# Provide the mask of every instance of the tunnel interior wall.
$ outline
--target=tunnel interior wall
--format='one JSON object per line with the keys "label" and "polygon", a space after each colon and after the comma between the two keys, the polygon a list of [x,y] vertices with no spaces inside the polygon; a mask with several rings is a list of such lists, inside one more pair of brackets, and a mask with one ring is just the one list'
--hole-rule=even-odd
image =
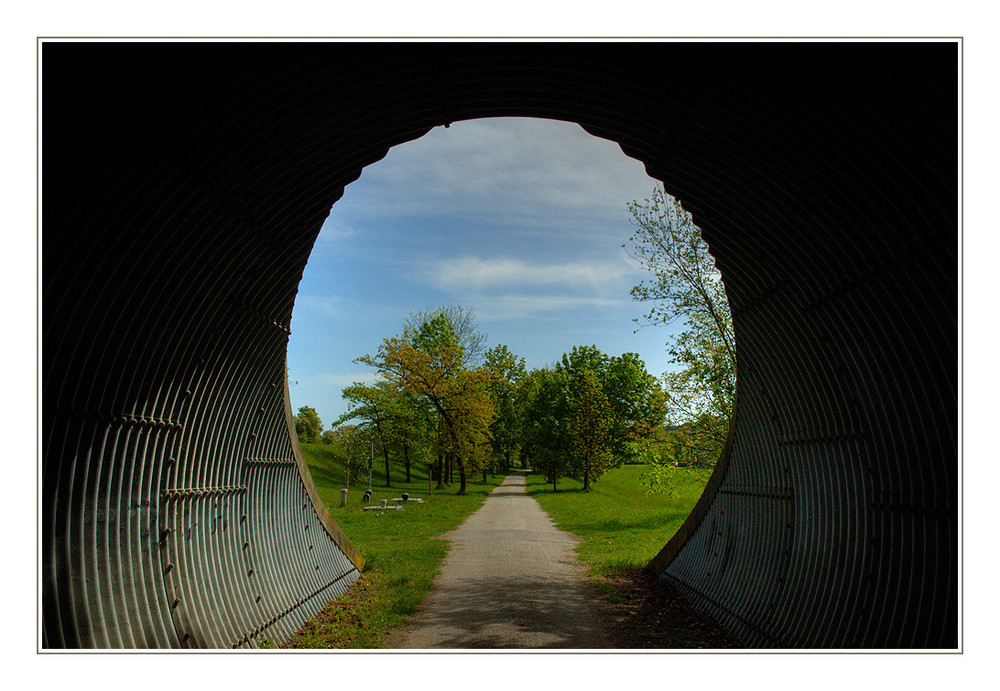
{"label": "tunnel interior wall", "polygon": [[333,523],[314,490],[291,430],[284,357],[297,285],[319,228],[345,187],[392,146],[454,121],[481,117],[536,116],[576,122],[593,134],[618,142],[693,213],[726,281],[737,335],[739,392],[731,443],[698,510],[652,566],[748,645],[766,647],[954,647],[957,643],[957,45],[953,42],[893,43],[189,44],[51,43],[42,48],[42,247],[43,390],[42,575],[44,647],[222,647],[284,640],[321,605],[356,579],[363,560]]}

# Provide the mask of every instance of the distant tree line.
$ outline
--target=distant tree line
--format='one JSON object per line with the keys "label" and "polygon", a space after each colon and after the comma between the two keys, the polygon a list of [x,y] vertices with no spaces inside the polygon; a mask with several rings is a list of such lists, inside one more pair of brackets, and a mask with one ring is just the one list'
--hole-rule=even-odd
{"label": "distant tree line", "polygon": [[537,467],[555,487],[560,477],[577,477],[587,489],[609,469],[628,462],[641,462],[665,415],[665,393],[637,355],[607,356],[594,346],[577,346],[552,367],[527,371],[525,360],[501,344],[488,349],[471,311],[458,305],[412,315],[399,335],[384,339],[377,352],[355,360],[376,369],[378,379],[372,384],[353,383],[341,392],[351,407],[325,433],[315,409],[300,407],[295,426],[300,441],[338,443],[348,450],[349,467],[363,468],[365,461],[350,463],[372,447],[383,465],[387,486],[391,486],[393,468],[402,466],[408,483],[415,463],[427,468],[438,489],[458,481],[458,494],[464,494],[471,476],[508,471],[516,465]]}

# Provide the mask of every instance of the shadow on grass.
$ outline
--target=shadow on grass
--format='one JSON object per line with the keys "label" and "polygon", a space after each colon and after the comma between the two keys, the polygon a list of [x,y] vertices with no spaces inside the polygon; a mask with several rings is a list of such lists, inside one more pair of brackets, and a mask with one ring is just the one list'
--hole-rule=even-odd
{"label": "shadow on grass", "polygon": [[315,484],[333,487],[342,486],[346,478],[343,470],[309,464],[308,468]]}
{"label": "shadow on grass", "polygon": [[559,495],[572,494],[588,494],[593,492],[593,490],[584,490],[581,488],[566,488],[553,490],[552,488],[542,489],[529,486],[526,493],[530,495],[545,494],[555,494]]}
{"label": "shadow on grass", "polygon": [[674,520],[684,520],[690,512],[680,509],[665,509],[661,512],[640,520],[605,519],[607,520],[581,522],[580,526],[599,533],[623,531],[628,530],[652,530],[663,527],[665,523]]}

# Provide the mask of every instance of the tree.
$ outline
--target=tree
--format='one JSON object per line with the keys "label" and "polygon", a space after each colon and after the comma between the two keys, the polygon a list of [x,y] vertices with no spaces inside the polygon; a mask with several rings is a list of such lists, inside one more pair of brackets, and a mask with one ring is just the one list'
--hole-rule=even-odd
{"label": "tree", "polygon": [[370,455],[370,444],[373,443],[371,430],[353,425],[341,425],[332,431],[336,441],[344,451],[347,473],[346,486],[356,483],[366,474],[368,462]]}
{"label": "tree", "polygon": [[444,453],[457,463],[460,476],[459,494],[466,494],[467,472],[480,468],[490,455],[489,426],[495,411],[487,393],[488,373],[484,367],[468,367],[474,360],[468,349],[478,348],[481,342],[474,330],[463,318],[471,313],[465,310],[451,311],[445,308],[425,315],[422,322],[411,318],[402,335],[384,339],[376,355],[364,355],[355,361],[374,367],[390,381],[404,391],[424,396],[440,417],[443,436]]}
{"label": "tree", "polygon": [[613,422],[609,403],[595,371],[588,369],[583,371],[573,380],[567,396],[566,417],[567,440],[571,452],[571,463],[582,478],[584,491],[589,491],[591,478],[598,478],[614,464],[611,448]]}
{"label": "tree", "polygon": [[397,443],[403,453],[406,482],[410,484],[412,462],[423,462],[429,458],[428,450],[435,426],[432,413],[423,397],[415,393],[397,390],[398,402],[394,427],[397,434]]}
{"label": "tree", "polygon": [[373,433],[372,438],[382,452],[385,467],[386,487],[391,487],[390,462],[390,448],[400,437],[400,426],[403,416],[401,394],[388,382],[383,380],[369,386],[357,382],[342,390],[342,397],[352,403],[352,408],[340,417],[338,424],[354,419],[364,420],[359,427],[369,427]]}
{"label": "tree", "polygon": [[633,201],[628,206],[635,231],[629,240],[632,246],[630,253],[653,276],[631,289],[633,300],[651,303],[645,320],[649,324],[670,324],[683,319],[683,330],[667,342],[668,352],[679,370],[664,374],[667,418],[673,427],[663,445],[666,450],[654,458],[650,482],[654,487],[669,467],[681,457],[697,459],[695,465],[711,467],[722,452],[732,415],[736,381],[736,352],[733,326],[725,290],[719,273],[698,228],[679,202],[659,189],[654,189],[652,197],[641,202]]}
{"label": "tree", "polygon": [[[574,400],[580,387],[589,387],[591,383],[585,383],[585,378],[590,376],[599,388],[604,400],[602,407],[606,419],[608,456],[606,462],[578,471],[587,488],[607,470],[625,463],[633,463],[644,457],[646,446],[657,428],[663,424],[665,413],[665,397],[654,377],[648,373],[642,360],[635,353],[626,353],[617,357],[608,357],[595,346],[574,346],[570,352],[564,354],[556,369],[565,373],[565,383],[568,388],[567,400]],[[569,406],[567,424],[579,413],[579,409]],[[578,469],[580,460],[574,456],[572,466]]]}
{"label": "tree", "polygon": [[506,345],[498,345],[486,352],[485,359],[485,367],[488,374],[487,390],[494,407],[495,415],[490,425],[491,445],[494,455],[494,466],[509,471],[512,456],[519,449],[521,441],[521,414],[517,392],[518,384],[527,375],[524,358],[512,354]]}
{"label": "tree", "polygon": [[522,438],[522,455],[529,459],[536,470],[541,470],[556,492],[558,479],[568,473],[567,460],[570,452],[565,424],[566,414],[566,372],[554,369],[534,369],[521,381],[518,391],[522,416],[521,434]]}
{"label": "tree", "polygon": [[612,452],[621,463],[635,463],[644,458],[648,444],[663,425],[666,414],[666,395],[656,379],[646,369],[645,363],[634,353],[625,353],[620,356],[608,358],[602,380],[603,390],[608,400],[612,424],[610,431]]}
{"label": "tree", "polygon": [[418,335],[417,340],[420,347],[432,349],[447,342],[458,347],[461,366],[472,370],[482,364],[486,350],[486,335],[480,332],[476,324],[473,310],[457,305],[449,305],[430,311],[419,311],[412,314],[404,324],[404,329],[413,331]]}
{"label": "tree", "polygon": [[320,442],[323,429],[323,425],[315,409],[307,406],[299,407],[299,412],[295,419],[295,427],[296,433],[301,443],[316,443]]}

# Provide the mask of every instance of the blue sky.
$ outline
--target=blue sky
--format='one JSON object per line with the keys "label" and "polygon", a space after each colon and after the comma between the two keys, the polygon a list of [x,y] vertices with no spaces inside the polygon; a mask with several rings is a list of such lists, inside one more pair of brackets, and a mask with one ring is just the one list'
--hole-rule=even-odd
{"label": "blue sky", "polygon": [[373,381],[374,371],[351,360],[377,349],[383,338],[398,334],[410,313],[456,303],[473,310],[490,346],[501,343],[525,359],[529,369],[555,361],[575,345],[596,345],[609,356],[636,351],[656,377],[670,368],[664,346],[669,333],[665,327],[646,327],[633,334],[644,306],[631,300],[628,290],[645,276],[621,246],[632,232],[626,202],[649,197],[657,182],[647,176],[641,163],[624,155],[616,144],[589,135],[576,124],[534,119],[497,118],[455,123],[449,128],[437,127],[422,138],[393,148],[383,160],[368,167],[335,205],[318,238],[301,283],[294,308],[288,352],[293,410],[305,405],[315,407],[327,428],[346,408],[340,390],[355,381]]}

